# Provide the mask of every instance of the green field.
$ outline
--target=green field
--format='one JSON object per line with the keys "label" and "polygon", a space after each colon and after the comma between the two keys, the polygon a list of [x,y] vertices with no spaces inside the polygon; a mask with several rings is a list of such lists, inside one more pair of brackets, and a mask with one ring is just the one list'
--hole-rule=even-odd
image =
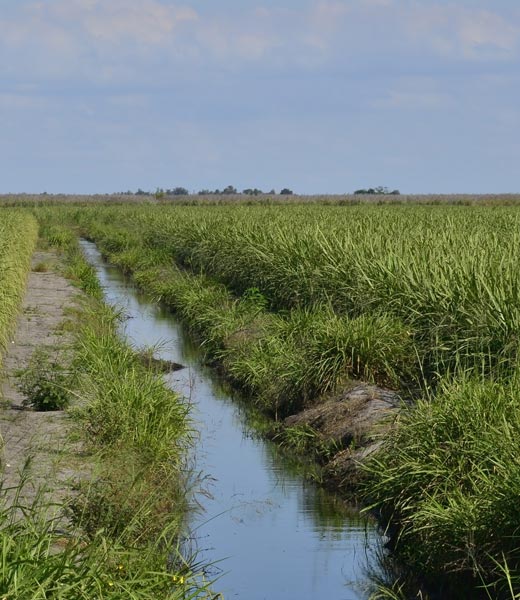
{"label": "green field", "polygon": [[[407,403],[394,426],[389,429],[377,454],[364,464],[364,480],[357,493],[387,527],[400,560],[433,581],[486,587],[489,598],[515,598],[520,591],[520,458],[520,269],[520,207],[503,205],[319,204],[294,202],[286,205],[203,204],[199,205],[144,204],[74,204],[25,208],[36,216],[48,240],[57,246],[79,234],[95,241],[107,257],[128,273],[145,290],[176,312],[205,350],[207,361],[217,366],[251,402],[275,422],[323,402],[357,379],[399,391]],[[145,418],[142,429],[143,447],[153,440]],[[108,418],[113,414],[109,401],[99,406]]]}
{"label": "green field", "polygon": [[[505,375],[515,371],[520,316],[518,262],[520,212],[516,208],[404,207],[323,207],[313,205],[281,207],[162,207],[79,210],[76,216],[89,235],[99,240],[107,252],[127,254],[119,257],[133,271],[152,256],[154,264],[173,262],[188,273],[209,278],[213,284],[222,283],[235,300],[254,297],[268,312],[286,321],[300,317],[318,329],[325,313],[356,333],[360,341],[351,345],[352,367],[360,368],[364,376],[400,385],[422,385],[456,370],[476,369],[486,374]],[[380,357],[376,340],[383,326],[387,325],[385,357]],[[375,331],[375,348],[370,342],[370,332]],[[377,356],[377,365],[363,364]],[[368,341],[368,351],[364,351],[363,336]]]}
{"label": "green field", "polygon": [[490,598],[517,593],[520,585],[520,515],[517,508],[520,483],[519,327],[520,323],[520,209],[506,206],[325,206],[296,204],[287,206],[104,206],[59,209],[61,217],[74,224],[80,233],[94,239],[111,260],[132,274],[140,285],[176,311],[202,343],[210,361],[216,361],[236,385],[244,390],[256,405],[276,419],[290,415],[340,389],[351,379],[362,379],[401,391],[414,405],[403,413],[376,457],[366,465],[368,477],[363,490],[365,500],[395,535],[397,555],[428,577],[451,574],[490,586]]}

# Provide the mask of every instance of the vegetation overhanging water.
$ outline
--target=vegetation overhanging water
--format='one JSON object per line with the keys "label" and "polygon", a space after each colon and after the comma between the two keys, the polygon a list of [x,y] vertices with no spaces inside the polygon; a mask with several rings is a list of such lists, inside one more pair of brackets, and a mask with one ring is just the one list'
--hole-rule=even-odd
{"label": "vegetation overhanging water", "polygon": [[218,579],[215,587],[227,598],[238,598],[280,600],[288,598],[315,599],[360,600],[369,597],[370,571],[377,562],[380,549],[379,538],[374,527],[345,507],[339,499],[306,481],[272,445],[251,434],[243,407],[232,400],[209,371],[200,365],[200,357],[171,314],[142,295],[117,269],[106,264],[92,242],[82,241],[82,247],[89,261],[95,266],[107,300],[124,308],[124,333],[135,347],[155,347],[157,357],[185,365],[185,369],[168,375],[171,385],[189,398],[194,407],[200,440],[197,456],[197,469],[207,474],[196,500],[204,509],[195,511],[191,525],[193,548],[202,562],[211,563],[213,575]]}
{"label": "vegetation overhanging water", "polygon": [[299,411],[325,392],[341,388],[346,377],[374,382],[395,389],[423,390],[424,398],[399,417],[398,425],[368,465],[370,475],[364,498],[390,524],[397,555],[434,585],[462,580],[464,590],[486,585],[485,598],[515,598],[518,590],[518,443],[520,427],[519,394],[520,381],[518,333],[520,288],[517,269],[520,214],[517,207],[334,207],[312,206],[262,207],[185,207],[164,206],[60,208],[51,212],[61,220],[69,218],[140,286],[172,309],[204,345],[205,355],[218,363],[258,407],[278,421]]}

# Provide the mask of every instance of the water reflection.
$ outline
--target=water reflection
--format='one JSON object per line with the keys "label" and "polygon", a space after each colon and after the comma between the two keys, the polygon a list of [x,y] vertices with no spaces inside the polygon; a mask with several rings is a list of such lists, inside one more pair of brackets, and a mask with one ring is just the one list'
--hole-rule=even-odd
{"label": "water reflection", "polygon": [[170,386],[191,399],[194,417],[200,436],[196,458],[197,470],[211,475],[204,480],[204,493],[196,498],[204,509],[194,514],[191,525],[195,534],[200,562],[217,562],[220,578],[216,586],[226,599],[235,598],[251,600],[360,600],[368,598],[367,553],[373,553],[378,543],[378,536],[373,527],[354,514],[337,498],[302,478],[275,446],[251,435],[244,406],[235,402],[215,377],[200,364],[200,354],[171,315],[139,292],[116,269],[105,264],[93,244],[82,241],[83,251],[96,268],[108,301],[122,308],[127,318],[123,324],[124,333],[135,347],[157,346],[157,357],[186,365],[185,369],[166,375]]}

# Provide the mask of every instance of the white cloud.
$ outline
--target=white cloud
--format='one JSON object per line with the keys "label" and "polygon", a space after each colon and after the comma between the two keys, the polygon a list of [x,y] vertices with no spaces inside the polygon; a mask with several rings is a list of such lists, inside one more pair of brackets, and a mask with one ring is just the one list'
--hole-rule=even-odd
{"label": "white cloud", "polygon": [[33,2],[25,5],[9,20],[0,21],[0,30],[2,34],[2,43],[11,46],[24,46],[37,43],[50,51],[65,51],[72,46],[95,46],[101,42],[113,46],[133,42],[138,45],[160,45],[169,41],[176,29],[184,23],[196,21],[198,17],[197,12],[187,6],[166,5],[154,0],[52,0],[48,2]]}
{"label": "white cloud", "polygon": [[479,12],[463,15],[459,22],[458,33],[461,44],[466,56],[473,57],[481,50],[488,49],[492,47],[507,54],[512,54],[518,45],[520,34],[520,27],[518,24],[510,23],[500,16],[488,11],[477,11]]}
{"label": "white cloud", "polygon": [[517,13],[516,18],[508,19],[496,12],[481,9],[477,7],[473,8],[458,6],[454,3],[445,5],[435,4],[425,5],[416,1],[410,9],[402,9],[401,13],[408,35],[418,42],[427,44],[442,55],[466,59],[493,58],[510,58],[516,54],[520,40],[520,24]]}
{"label": "white cloud", "polygon": [[167,6],[152,0],[110,0],[109,2],[97,0],[74,0],[80,5],[87,3],[90,8],[86,11],[84,7],[79,16],[84,19],[84,28],[89,36],[112,44],[124,40],[134,40],[138,43],[144,43],[150,45],[159,45],[169,41],[176,28],[183,23],[197,20],[197,14],[192,8]]}
{"label": "white cloud", "polygon": [[[319,69],[331,65],[337,67],[350,66],[359,70],[385,63],[395,54],[398,68],[405,68],[408,63],[418,64],[422,55],[427,60],[432,52],[447,61],[454,60],[509,59],[516,57],[520,44],[520,24],[497,10],[486,10],[433,0],[317,0],[294,5],[244,7],[233,12],[224,6],[218,11],[193,10],[189,0],[50,0],[42,1],[21,0],[18,5],[0,18],[0,73],[17,79],[23,74],[27,80],[76,79],[104,84],[108,82],[152,81],[157,77],[168,77],[181,71],[194,73],[200,66],[236,69],[259,64],[270,69],[289,68]],[[408,101],[395,97],[387,101],[396,103]]]}

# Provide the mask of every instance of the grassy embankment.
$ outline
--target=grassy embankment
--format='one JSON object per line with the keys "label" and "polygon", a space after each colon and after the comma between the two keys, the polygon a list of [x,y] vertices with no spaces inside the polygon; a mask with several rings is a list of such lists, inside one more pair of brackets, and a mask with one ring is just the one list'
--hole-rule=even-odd
{"label": "grassy embankment", "polygon": [[217,359],[237,382],[253,393],[258,405],[278,416],[294,412],[320,394],[342,385],[350,377],[360,377],[397,388],[422,389],[424,399],[404,413],[370,466],[365,498],[390,526],[398,554],[428,578],[452,574],[488,584],[490,597],[511,597],[520,590],[518,495],[520,491],[518,336],[520,321],[520,278],[519,271],[520,213],[517,208],[405,207],[224,207],[69,209],[71,215],[114,261],[133,274],[137,282],[174,308],[202,340],[210,356]]}
{"label": "grassy embankment", "polygon": [[10,340],[10,336],[15,325],[15,320],[25,288],[31,258],[36,242],[38,234],[38,226],[35,218],[29,215],[23,215],[15,211],[4,210],[0,222],[0,369],[2,364],[1,356]]}
{"label": "grassy embankment", "polygon": [[[118,316],[101,301],[101,293],[94,274],[77,249],[75,237],[64,228],[46,225],[42,232],[48,242],[65,254],[69,274],[88,294],[74,320],[76,331],[74,366],[70,381],[71,393],[81,401],[72,409],[77,423],[76,435],[82,435],[94,470],[90,483],[84,482],[70,503],[63,507],[71,519],[71,527],[64,533],[61,517],[49,521],[46,504],[39,498],[33,505],[22,507],[24,519],[17,518],[20,506],[6,504],[2,495],[0,506],[0,544],[3,550],[0,565],[0,597],[8,599],[129,599],[141,600],[162,598],[175,600],[210,597],[203,577],[176,549],[183,527],[186,508],[183,467],[189,434],[186,408],[175,394],[166,388],[158,374],[147,370],[133,352],[119,338],[117,332]],[[33,218],[19,217],[31,224],[35,242],[37,227]]]}

